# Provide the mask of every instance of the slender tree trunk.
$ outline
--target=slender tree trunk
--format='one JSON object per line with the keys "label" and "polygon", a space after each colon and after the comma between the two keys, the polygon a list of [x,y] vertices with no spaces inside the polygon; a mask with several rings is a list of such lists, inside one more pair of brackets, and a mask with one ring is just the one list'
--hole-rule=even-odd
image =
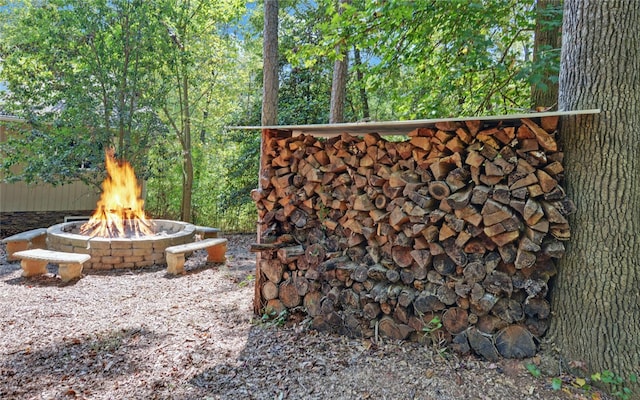
{"label": "slender tree trunk", "polygon": [[191,222],[193,182],[194,173],[191,149],[191,130],[190,107],[189,100],[188,79],[185,71],[185,74],[182,79],[183,80],[182,87],[184,103],[183,104],[183,119],[184,124],[183,153],[183,187],[181,207],[181,220],[187,222]]}
{"label": "slender tree trunk", "polygon": [[[329,123],[339,123],[344,122],[344,112],[346,96],[346,89],[348,66],[348,50],[346,45],[343,44],[336,47],[336,54],[342,54],[342,59],[336,59],[334,63],[331,94]],[[339,13],[342,13],[342,4],[347,2],[350,0],[340,0],[339,9]]]}
{"label": "slender tree trunk", "polygon": [[[545,52],[550,56],[549,52],[558,51],[561,46],[561,26],[549,26],[550,22],[553,22],[553,17],[549,16],[548,10],[552,8],[561,8],[563,0],[538,0],[536,3],[536,23],[534,41],[534,50],[533,57],[534,63],[545,58]],[[558,93],[558,82],[549,78],[557,78],[557,75],[547,69],[545,75],[539,83],[532,85],[532,99],[533,107],[543,107],[557,109]]]}
{"label": "slender tree trunk", "polygon": [[356,70],[356,77],[358,84],[359,88],[359,92],[362,109],[362,119],[367,121],[370,117],[370,113],[367,94],[364,79],[363,73],[361,69],[362,65],[361,56],[360,52],[358,48],[354,46],[354,62]]}
{"label": "slender tree trunk", "polygon": [[263,91],[262,114],[262,126],[277,125],[278,91],[278,11],[279,9],[278,0],[265,0],[264,9],[264,28],[263,51]]}
{"label": "slender tree trunk", "polygon": [[344,111],[346,95],[347,67],[347,54],[345,53],[342,60],[336,60],[334,64],[333,76],[331,93],[330,114],[329,123],[339,123],[344,122]]}
{"label": "slender tree trunk", "polygon": [[[632,0],[565,0],[559,96],[559,107],[564,110],[600,108],[602,114],[586,117],[575,116],[563,119],[561,133],[564,144],[568,195],[575,201],[578,210],[571,220],[572,238],[568,245],[566,257],[562,260],[552,293],[553,318],[550,330],[551,339],[566,361],[583,361],[591,372],[609,370],[625,378],[640,371],[640,216],[640,34],[640,2]],[[629,384],[637,395],[640,388],[637,384]]]}

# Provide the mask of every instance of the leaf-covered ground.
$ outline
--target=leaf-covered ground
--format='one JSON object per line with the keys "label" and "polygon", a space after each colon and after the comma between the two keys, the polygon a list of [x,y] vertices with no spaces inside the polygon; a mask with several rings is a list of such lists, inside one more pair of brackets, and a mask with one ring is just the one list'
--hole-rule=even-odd
{"label": "leaf-covered ground", "polygon": [[162,268],[85,275],[82,279],[64,285],[55,275],[56,266],[49,266],[49,274],[36,278],[22,279],[19,262],[6,262],[4,247],[0,248],[0,399],[450,399],[576,399],[607,398],[599,392],[587,392],[570,387],[575,380],[566,375],[561,390],[553,390],[551,377],[533,377],[526,367],[546,362],[544,356],[529,360],[507,360],[496,363],[483,362],[473,357],[463,357],[422,344],[355,339],[306,330],[304,321],[287,322],[285,327],[277,327],[276,321],[267,322],[256,320],[252,313],[254,258],[248,251],[253,235],[230,235],[227,265],[205,264],[203,254],[197,252],[187,263],[188,274],[170,278]]}

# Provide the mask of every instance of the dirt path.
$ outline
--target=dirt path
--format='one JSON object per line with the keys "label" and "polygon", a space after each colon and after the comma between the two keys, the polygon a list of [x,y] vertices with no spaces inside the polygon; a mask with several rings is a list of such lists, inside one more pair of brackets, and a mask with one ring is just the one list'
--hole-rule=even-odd
{"label": "dirt path", "polygon": [[483,362],[471,357],[461,357],[420,344],[383,342],[353,339],[305,330],[303,321],[282,328],[271,322],[255,321],[252,312],[254,257],[247,251],[253,235],[230,235],[227,265],[206,264],[200,252],[187,262],[187,275],[169,278],[161,268],[117,273],[88,274],[76,282],[61,284],[53,266],[45,277],[22,279],[19,263],[7,263],[3,246],[0,250],[0,399],[412,399],[588,399],[593,395],[578,390],[552,391],[550,378],[533,378],[524,365],[539,360]]}

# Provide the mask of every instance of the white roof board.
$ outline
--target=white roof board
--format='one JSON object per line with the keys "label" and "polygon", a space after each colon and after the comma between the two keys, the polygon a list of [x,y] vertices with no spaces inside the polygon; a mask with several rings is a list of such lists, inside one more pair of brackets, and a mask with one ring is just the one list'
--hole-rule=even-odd
{"label": "white roof board", "polygon": [[290,130],[294,135],[301,134],[309,134],[314,136],[327,137],[338,135],[344,133],[348,133],[354,135],[363,135],[369,133],[376,132],[381,135],[405,135],[415,129],[423,127],[432,127],[439,122],[446,122],[476,120],[487,121],[499,121],[518,120],[524,118],[538,118],[543,117],[594,114],[600,113],[600,109],[592,109],[588,110],[566,111],[542,112],[489,116],[461,117],[453,118],[430,119],[395,121],[380,121],[349,123],[304,125],[249,126],[239,126],[229,127],[229,129],[238,130],[258,130],[267,129]]}

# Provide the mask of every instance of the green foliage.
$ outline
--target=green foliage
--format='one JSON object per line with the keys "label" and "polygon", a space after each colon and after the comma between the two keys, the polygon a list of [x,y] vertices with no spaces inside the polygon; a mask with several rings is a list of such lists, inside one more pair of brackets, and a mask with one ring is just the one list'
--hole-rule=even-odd
{"label": "green foliage", "polygon": [[101,146],[95,144],[100,142],[101,132],[94,132],[93,141],[83,136],[83,130],[68,128],[57,128],[53,134],[54,129],[46,125],[42,125],[37,128],[24,124],[7,124],[7,129],[10,133],[7,139],[0,147],[0,170],[8,182],[22,181],[31,182],[44,182],[54,184],[66,183],[70,180],[78,180],[97,185],[105,177],[92,167],[103,164],[104,153]]}
{"label": "green foliage", "polygon": [[[339,43],[356,46],[365,56],[365,62],[359,67],[366,78],[366,88],[372,100],[372,112],[374,119],[423,118],[505,112],[528,107],[530,94],[531,74],[533,81],[549,62],[555,63],[550,68],[557,70],[558,61],[557,53],[549,53],[534,65],[531,56],[535,18],[532,1],[501,0],[488,2],[465,0],[426,2],[387,1],[383,2],[355,1],[345,5],[341,15],[331,0],[317,1],[319,10],[324,10],[326,16],[317,22],[318,40],[296,45],[296,56],[303,65],[315,65],[318,57],[336,58],[335,45]],[[549,25],[561,23],[561,14],[553,8]]]}
{"label": "green foliage", "polygon": [[525,367],[526,367],[527,371],[533,376],[537,378],[541,376],[541,372],[540,370],[535,364],[531,363],[527,363]]}
{"label": "green foliage", "polygon": [[[80,179],[99,185],[104,178],[104,148],[116,145],[118,156],[131,162],[139,175],[146,181],[147,211],[154,216],[174,219],[181,215],[181,204],[184,153],[194,155],[194,215],[204,223],[228,225],[237,231],[255,227],[256,211],[248,196],[248,175],[256,182],[259,145],[255,139],[247,144],[228,146],[223,138],[222,127],[230,122],[230,116],[243,114],[239,100],[256,97],[250,89],[260,59],[250,53],[239,53],[238,40],[229,25],[241,13],[243,2],[236,0],[209,2],[157,2],[92,0],[88,1],[57,0],[45,3],[25,2],[2,14],[0,21],[4,41],[0,49],[4,63],[0,78],[10,89],[4,94],[3,111],[25,118],[29,123],[11,127],[14,134],[0,146],[2,173],[7,180],[15,181],[60,183]],[[239,158],[244,162],[244,175],[239,169],[228,173],[224,167]],[[223,214],[232,225],[216,221]],[[240,147],[241,153],[232,153]]]}
{"label": "green foliage", "polygon": [[[632,373],[627,381],[622,377],[608,370],[594,373],[590,376],[590,382],[595,383],[602,383],[607,385],[611,389],[611,394],[617,398],[624,400],[629,400],[633,398],[633,391],[628,387],[637,383],[637,376]],[[591,391],[592,387],[589,383],[589,378],[584,378],[572,376],[566,376],[560,377],[551,377],[551,386],[553,390],[557,390],[578,389],[587,392]],[[538,367],[532,363],[527,363],[525,366],[529,373],[536,378],[541,377],[542,373]],[[563,385],[567,383],[570,385]]]}
{"label": "green foliage", "polygon": [[438,330],[438,329],[442,328],[442,325],[440,317],[436,316],[430,320],[428,324],[423,327],[422,331],[428,334],[431,334]]}
{"label": "green foliage", "polygon": [[[102,165],[105,147],[117,146],[117,155],[132,163],[139,172],[143,172],[147,146],[157,129],[157,119],[147,111],[152,105],[144,95],[155,61],[151,43],[156,34],[145,2],[57,0],[43,3],[38,2],[15,5],[0,17],[4,43],[1,49],[3,62],[0,79],[7,84],[9,91],[4,94],[3,110],[26,119],[30,125],[22,130],[23,136],[11,144],[31,166],[27,173],[14,178],[30,181],[42,180],[53,183],[65,183],[79,175],[74,172],[79,160],[94,167]],[[31,141],[28,137],[44,133],[44,139]],[[10,177],[14,171],[4,166],[3,172]],[[33,132],[25,137],[28,129]]]}
{"label": "green foliage", "polygon": [[300,1],[284,7],[280,17],[280,30],[281,34],[279,38],[280,58],[278,120],[284,124],[308,124],[327,123],[329,118],[329,110],[332,72],[333,64],[329,58],[320,54],[302,61],[298,56],[301,44],[312,45],[320,45],[321,33],[318,29],[318,23],[326,19],[326,15],[310,1]]}
{"label": "green foliage", "polygon": [[267,326],[274,326],[279,327],[284,326],[288,318],[289,314],[286,309],[278,313],[272,309],[264,309],[262,313],[261,319],[261,323]]}
{"label": "green foliage", "polygon": [[633,398],[633,391],[629,388],[630,384],[637,384],[638,380],[637,375],[633,374],[629,375],[628,382],[623,377],[605,369],[604,371],[595,373],[591,375],[592,382],[601,382],[606,384],[613,389],[612,391],[612,395],[623,400],[628,400]]}
{"label": "green foliage", "polygon": [[252,285],[255,280],[255,276],[252,274],[248,274],[243,280],[238,283],[238,286],[241,287],[245,287],[251,284]]}
{"label": "green foliage", "polygon": [[440,329],[442,328],[441,320],[439,316],[434,316],[422,329],[424,335],[431,343],[433,345],[437,347],[441,345],[441,339],[439,336],[441,333]]}

